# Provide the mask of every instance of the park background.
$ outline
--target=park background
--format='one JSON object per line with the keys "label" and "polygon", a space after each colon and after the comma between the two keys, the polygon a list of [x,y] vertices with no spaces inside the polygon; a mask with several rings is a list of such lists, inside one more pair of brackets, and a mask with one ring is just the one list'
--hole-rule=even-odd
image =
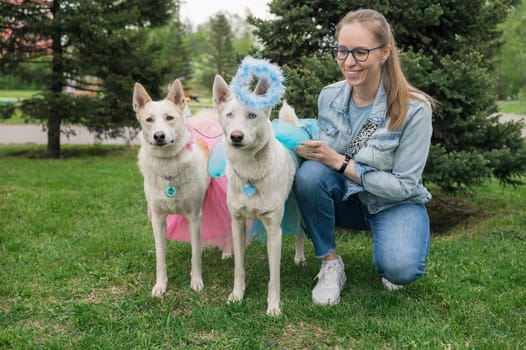
{"label": "park background", "polygon": [[[217,13],[200,26],[180,19],[179,2],[158,0],[118,2],[94,1],[0,1],[0,29],[2,33],[0,91],[2,127],[36,127],[45,131],[44,142],[10,142],[0,133],[0,326],[0,348],[98,348],[348,349],[520,349],[525,347],[526,223],[524,172],[526,160],[522,118],[526,115],[525,4],[520,1],[404,1],[396,4],[377,1],[269,1],[270,18],[246,18],[226,12]],[[203,258],[206,291],[194,294],[189,287],[189,246],[170,241],[168,257],[170,288],[164,300],[153,300],[148,296],[154,277],[153,239],[145,211],[142,181],[136,165],[137,145],[132,139],[137,126],[131,107],[131,93],[134,81],[139,81],[161,98],[174,77],[183,80],[192,111],[210,107],[211,81],[216,72],[231,78],[245,55],[269,58],[282,66],[287,78],[287,98],[303,116],[315,116],[317,94],[323,85],[339,79],[338,70],[326,49],[337,21],[348,10],[365,6],[384,12],[395,28],[405,70],[411,81],[441,102],[434,115],[433,146],[424,178],[434,197],[428,207],[432,221],[433,240],[425,278],[395,294],[383,290],[371,262],[371,242],[368,233],[340,231],[339,243],[349,278],[340,306],[322,309],[311,304],[310,293],[318,264],[307,241],[307,266],[297,268],[292,261],[292,242],[286,240],[283,249],[282,284],[282,317],[273,320],[264,315],[267,275],[265,246],[253,243],[247,253],[248,287],[246,300],[238,305],[225,304],[233,279],[233,260],[220,260],[220,252],[207,249]],[[87,131],[88,144],[80,145],[68,141]],[[11,138],[27,129],[5,129]]]}

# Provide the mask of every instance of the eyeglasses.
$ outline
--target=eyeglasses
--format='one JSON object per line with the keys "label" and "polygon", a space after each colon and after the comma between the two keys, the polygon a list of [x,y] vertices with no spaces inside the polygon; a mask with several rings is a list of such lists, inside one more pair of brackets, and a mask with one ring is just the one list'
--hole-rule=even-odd
{"label": "eyeglasses", "polygon": [[386,46],[385,44],[372,48],[364,48],[360,47],[352,49],[349,49],[343,46],[335,46],[331,47],[333,54],[337,59],[342,61],[348,59],[349,52],[357,62],[363,62],[367,60],[371,51],[375,50],[380,49]]}

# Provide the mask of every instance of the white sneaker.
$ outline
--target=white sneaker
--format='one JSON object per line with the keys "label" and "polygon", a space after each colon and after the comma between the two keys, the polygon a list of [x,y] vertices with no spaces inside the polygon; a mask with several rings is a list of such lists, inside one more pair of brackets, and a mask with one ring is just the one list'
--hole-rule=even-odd
{"label": "white sneaker", "polygon": [[403,288],[403,285],[400,285],[394,284],[389,281],[383,277],[382,276],[381,280],[385,288],[390,291],[395,291]]}
{"label": "white sneaker", "polygon": [[312,297],[313,303],[320,305],[334,305],[339,303],[340,299],[340,293],[344,286],[346,281],[346,276],[344,270],[344,264],[339,256],[339,264],[325,263],[327,262],[322,263],[320,271],[315,278],[318,278],[318,282],[312,291]]}

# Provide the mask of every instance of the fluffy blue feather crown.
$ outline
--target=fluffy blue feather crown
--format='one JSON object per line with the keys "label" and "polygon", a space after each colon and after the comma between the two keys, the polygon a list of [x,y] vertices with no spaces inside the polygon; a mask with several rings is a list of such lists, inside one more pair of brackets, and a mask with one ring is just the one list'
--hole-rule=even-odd
{"label": "fluffy blue feather crown", "polygon": [[[230,84],[230,88],[240,103],[253,110],[263,110],[274,107],[281,99],[285,91],[285,87],[283,84],[284,78],[280,67],[265,59],[256,59],[250,56],[248,56],[243,59],[237,73]],[[265,80],[269,85],[267,92],[261,95],[257,95],[250,89],[254,78],[261,80]]]}

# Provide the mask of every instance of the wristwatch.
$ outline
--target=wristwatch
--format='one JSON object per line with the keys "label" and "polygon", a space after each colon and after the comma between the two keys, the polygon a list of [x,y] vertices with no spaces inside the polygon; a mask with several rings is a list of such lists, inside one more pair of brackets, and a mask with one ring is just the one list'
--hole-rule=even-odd
{"label": "wristwatch", "polygon": [[346,155],[344,160],[341,166],[337,171],[338,173],[343,174],[345,170],[349,163],[350,159],[351,158]]}

